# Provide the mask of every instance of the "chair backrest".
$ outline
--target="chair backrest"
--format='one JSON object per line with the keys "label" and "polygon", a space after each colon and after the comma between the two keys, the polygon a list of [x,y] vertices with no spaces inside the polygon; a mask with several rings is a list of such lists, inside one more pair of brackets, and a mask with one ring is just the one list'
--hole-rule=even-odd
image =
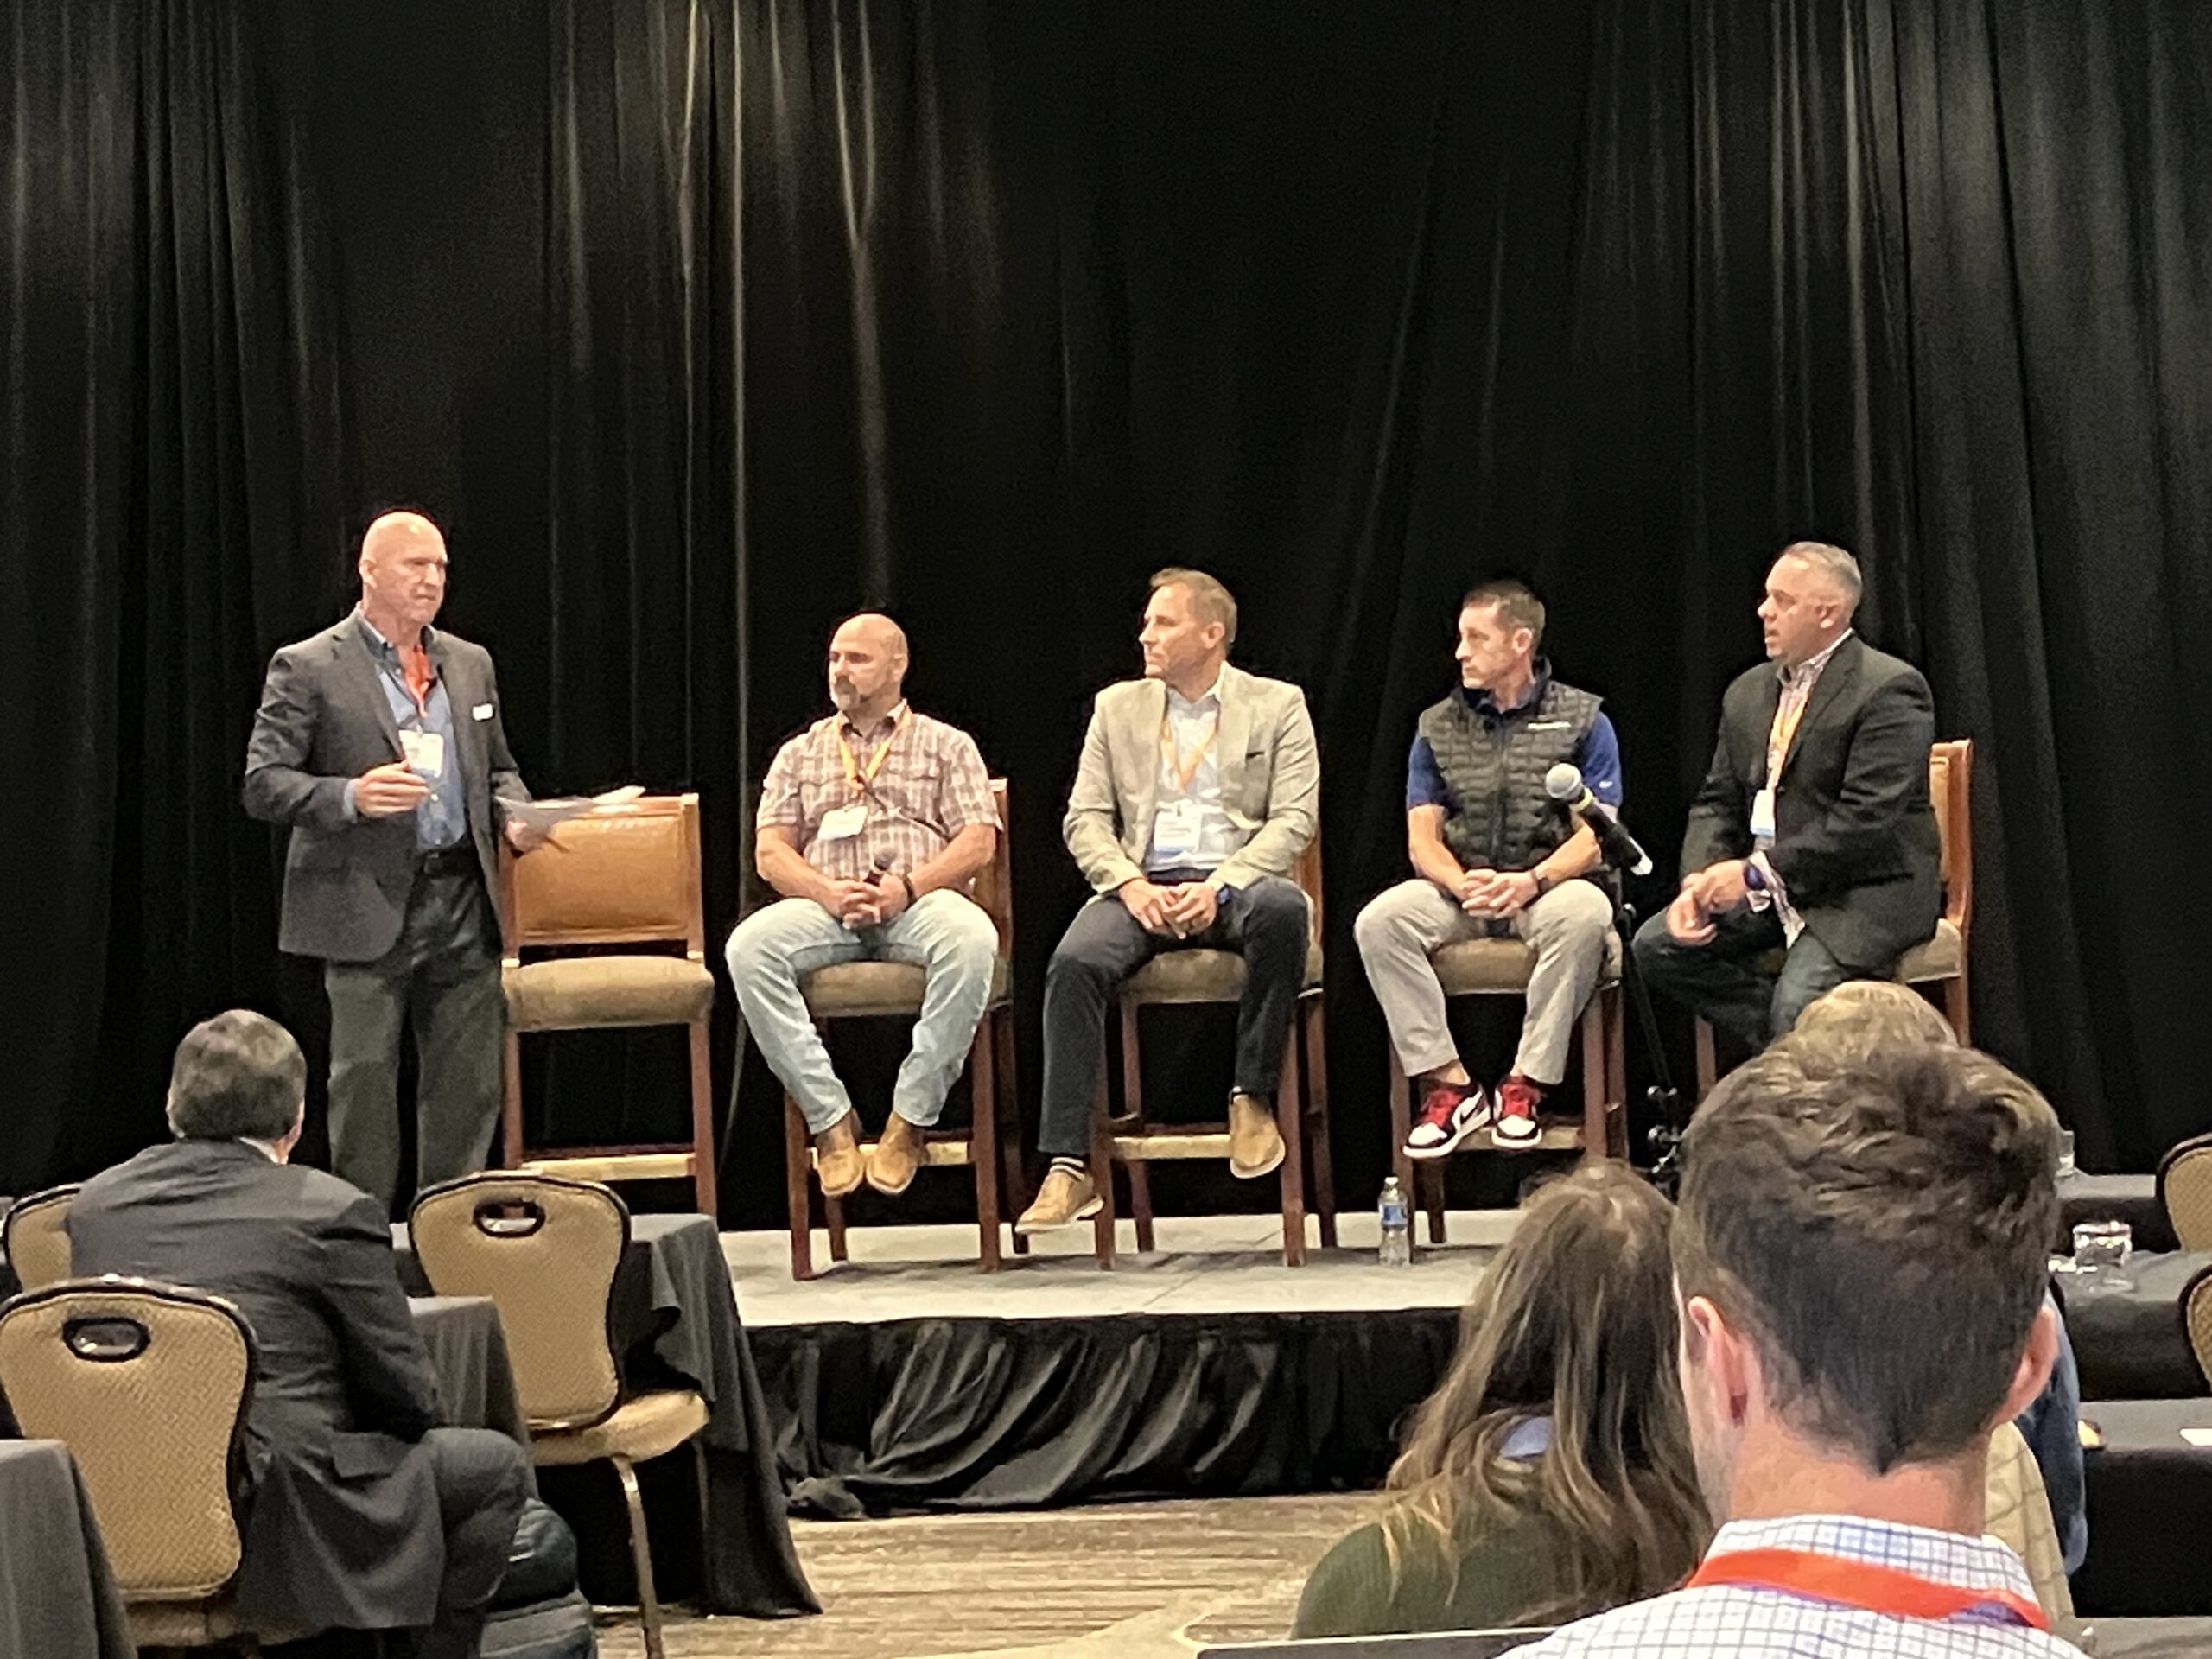
{"label": "chair backrest", "polygon": [[1344,1637],[1317,1637],[1208,1646],[1198,1650],[1193,1659],[1496,1659],[1553,1634],[1553,1627],[1521,1628],[1439,1631]]}
{"label": "chair backrest", "polygon": [[1991,1438],[1986,1465],[1984,1531],[2005,1542],[2027,1569],[2039,1605],[2055,1621],[2072,1618],[2075,1611],[2060,1543],[2044,1482],[2027,1442],[2015,1423],[2001,1423]]}
{"label": "chair backrest", "polygon": [[1011,841],[1007,782],[1002,778],[990,779],[990,793],[1001,830],[993,859],[976,877],[973,890],[974,901],[991,917],[998,933],[1000,955],[1011,958],[1014,950]]}
{"label": "chair backrest", "polygon": [[2161,1205],[2168,1217],[2179,1248],[2183,1250],[2212,1250],[2212,1134],[2190,1138],[2176,1145],[2161,1160],[2156,1173],[2156,1190]]}
{"label": "chair backrest", "polygon": [[2183,1291],[2182,1302],[2184,1323],[2194,1357],[2208,1384],[2212,1384],[2212,1264],[2197,1270]]}
{"label": "chair backrest", "polygon": [[1970,931],[1974,886],[1971,785],[1973,745],[1970,739],[1938,741],[1930,750],[1930,797],[1937,823],[1945,918],[1965,936]]}
{"label": "chair backrest", "polygon": [[255,1360],[251,1329],[234,1305],[202,1293],[136,1280],[72,1281],[16,1298],[0,1311],[0,1390],[25,1435],[66,1442],[81,1471],[119,1588],[131,1601],[200,1599],[218,1593],[237,1574],[243,1545],[232,1502],[245,1417],[252,1395]]}
{"label": "chair backrest", "polygon": [[498,1306],[525,1416],[536,1428],[573,1428],[604,1420],[620,1404],[620,1372],[609,1322],[612,1288],[631,1230],[627,1208],[610,1189],[599,1184],[523,1172],[489,1172],[434,1186],[416,1198],[408,1225],[417,1261],[435,1294],[489,1297]]}
{"label": "chair backrest", "polygon": [[65,1226],[67,1211],[79,1188],[69,1184],[26,1196],[9,1208],[0,1226],[0,1244],[22,1289],[36,1291],[69,1278],[72,1253]]}
{"label": "chair backrest", "polygon": [[698,796],[648,795],[563,823],[552,831],[547,845],[524,857],[501,845],[502,925],[505,957],[512,966],[526,947],[681,942],[691,961],[704,962],[704,935]]}

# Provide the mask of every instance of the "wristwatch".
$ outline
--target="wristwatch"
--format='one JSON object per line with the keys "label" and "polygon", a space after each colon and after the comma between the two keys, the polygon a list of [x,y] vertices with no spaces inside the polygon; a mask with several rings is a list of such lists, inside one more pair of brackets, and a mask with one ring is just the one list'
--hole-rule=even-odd
{"label": "wristwatch", "polygon": [[898,877],[906,891],[906,903],[909,908],[918,901],[918,893],[910,876],[906,872],[897,872]]}
{"label": "wristwatch", "polygon": [[1529,872],[1535,884],[1537,896],[1541,897],[1551,890],[1554,881],[1540,868],[1532,868]]}
{"label": "wristwatch", "polygon": [[1744,882],[1748,891],[1764,893],[1768,889],[1769,884],[1764,874],[1754,860],[1746,858],[1742,861]]}

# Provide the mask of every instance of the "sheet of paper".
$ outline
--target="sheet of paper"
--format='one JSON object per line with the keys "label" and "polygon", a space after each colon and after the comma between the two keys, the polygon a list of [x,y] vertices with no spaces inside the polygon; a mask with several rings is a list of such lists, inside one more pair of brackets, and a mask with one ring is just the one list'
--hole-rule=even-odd
{"label": "sheet of paper", "polygon": [[620,806],[639,798],[645,792],[641,785],[627,785],[593,797],[550,798],[528,802],[502,801],[501,808],[507,819],[537,830],[549,831],[562,823],[588,815],[599,809]]}
{"label": "sheet of paper", "polygon": [[2212,1427],[2184,1427],[2180,1431],[2185,1441],[2193,1446],[2212,1448]]}

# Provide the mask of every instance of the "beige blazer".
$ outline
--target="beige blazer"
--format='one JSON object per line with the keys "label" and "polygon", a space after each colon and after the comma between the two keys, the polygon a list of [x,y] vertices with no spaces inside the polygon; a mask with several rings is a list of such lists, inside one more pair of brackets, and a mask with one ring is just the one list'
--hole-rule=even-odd
{"label": "beige blazer", "polygon": [[[1250,674],[1231,665],[1224,667],[1219,686],[1222,709],[1215,746],[1223,807],[1231,822],[1252,837],[1207,879],[1215,888],[1245,886],[1263,874],[1287,875],[1317,830],[1319,779],[1317,744],[1304,694],[1297,685]],[[1160,680],[1141,679],[1112,684],[1097,695],[1063,827],[1064,841],[1092,888],[1103,894],[1141,876],[1156,804],[1166,689]]]}

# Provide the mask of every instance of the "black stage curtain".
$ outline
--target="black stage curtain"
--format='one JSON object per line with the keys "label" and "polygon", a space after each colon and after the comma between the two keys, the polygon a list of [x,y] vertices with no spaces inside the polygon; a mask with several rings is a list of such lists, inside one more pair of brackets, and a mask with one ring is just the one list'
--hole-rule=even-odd
{"label": "black stage curtain", "polygon": [[[2211,887],[2189,868],[2212,775],[2199,661],[2211,623],[2212,38],[2191,0],[1943,0],[1378,1],[1363,8],[885,0],[537,0],[504,8],[76,0],[18,9],[0,36],[7,135],[4,534],[11,773],[23,780],[22,961],[4,1186],[81,1172],[155,1132],[162,1058],[184,1021],[233,1001],[277,1002],[313,1031],[314,976],[275,967],[268,842],[234,810],[235,764],[264,653],[344,603],[347,538],[376,505],[418,502],[453,531],[452,624],[498,652],[524,773],[543,791],[634,779],[707,797],[710,931],[737,913],[751,796],[773,745],[818,709],[821,641],[842,611],[891,604],[914,636],[916,700],[972,729],[1013,790],[1026,1079],[1043,963],[1081,891],[1053,833],[1091,690],[1128,669],[1144,573],[1173,559],[1217,569],[1243,599],[1243,658],[1308,687],[1325,750],[1334,1084],[1347,1196],[1380,1175],[1381,1029],[1349,939],[1357,904],[1402,872],[1399,788],[1411,717],[1448,683],[1452,604],[1471,577],[1523,573],[1548,593],[1559,671],[1605,693],[1623,734],[1635,823],[1670,849],[1728,677],[1755,656],[1751,607],[1773,549],[1800,534],[1853,546],[1870,571],[1866,632],[1929,668],[1944,731],[1977,739],[1976,1034],[2045,1084],[2096,1166],[2139,1166],[2203,1127]],[[677,1127],[680,1071],[642,1039],[578,1058],[538,1089],[569,1121]],[[743,1221],[776,1213],[772,1098],[754,1069],[726,1195]],[[1162,1016],[1160,1061],[1195,1097],[1218,1087],[1219,1030]]]}

